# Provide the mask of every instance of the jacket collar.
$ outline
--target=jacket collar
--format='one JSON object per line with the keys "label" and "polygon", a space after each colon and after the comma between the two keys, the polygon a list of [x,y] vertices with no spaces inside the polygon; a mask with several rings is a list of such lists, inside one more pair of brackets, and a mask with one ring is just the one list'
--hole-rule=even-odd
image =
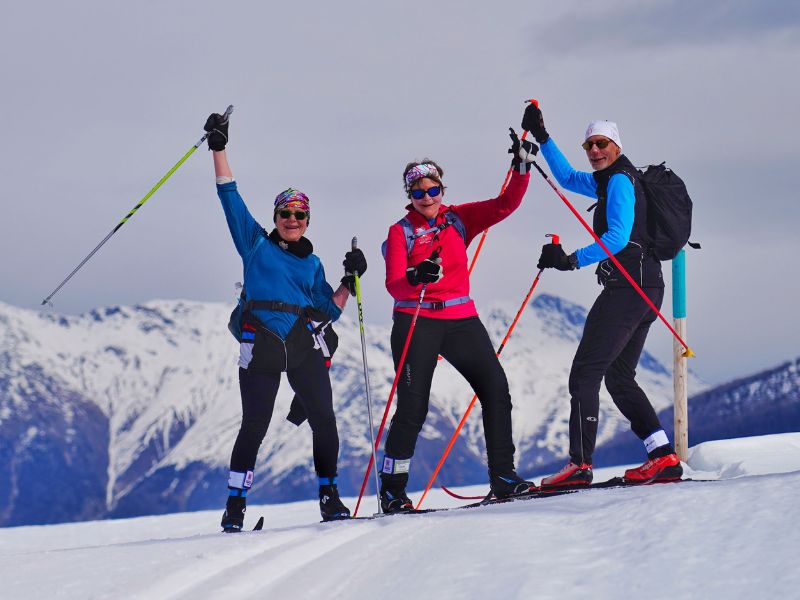
{"label": "jacket collar", "polygon": [[[408,204],[405,208],[408,210],[406,217],[415,227],[424,226],[428,226],[428,220],[414,208],[412,204]],[[451,208],[448,206],[440,203],[437,215],[435,219],[435,223],[438,223],[443,216]]]}
{"label": "jacket collar", "polygon": [[282,239],[278,233],[277,229],[273,229],[267,237],[282,249],[300,258],[304,258],[313,253],[313,245],[307,238],[301,237],[297,242],[287,242]]}

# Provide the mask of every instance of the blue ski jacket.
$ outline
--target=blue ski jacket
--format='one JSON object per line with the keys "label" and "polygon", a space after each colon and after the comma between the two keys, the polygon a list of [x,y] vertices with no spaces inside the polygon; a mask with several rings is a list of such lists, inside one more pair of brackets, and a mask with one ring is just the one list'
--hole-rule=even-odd
{"label": "blue ski jacket", "polygon": [[[235,247],[242,259],[244,273],[243,282],[247,300],[274,300],[301,306],[312,306],[324,312],[333,320],[338,320],[342,310],[333,302],[333,288],[327,283],[320,259],[313,253],[301,258],[283,249],[268,238],[257,244],[259,236],[267,236],[264,228],[256,221],[247,208],[234,181],[216,186]],[[284,339],[299,317],[292,313],[268,310],[254,310],[253,314],[270,330]]]}
{"label": "blue ski jacket", "polygon": [[[622,173],[616,173],[609,178],[607,193],[607,214],[608,230],[599,237],[612,253],[616,254],[625,248],[629,241],[634,222],[636,198],[634,187],[629,177]],[[541,147],[542,153],[558,183],[567,190],[597,199],[597,182],[592,173],[574,170],[551,137]],[[598,243],[596,242],[575,251],[580,268],[608,259],[606,253]]]}

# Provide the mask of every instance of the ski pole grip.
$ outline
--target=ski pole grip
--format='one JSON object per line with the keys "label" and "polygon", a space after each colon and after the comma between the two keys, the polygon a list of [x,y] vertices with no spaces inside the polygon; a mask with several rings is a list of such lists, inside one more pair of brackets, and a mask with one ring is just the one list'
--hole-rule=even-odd
{"label": "ski pole grip", "polygon": [[548,233],[545,237],[547,237],[551,238],[551,243],[554,244],[560,244],[560,236],[557,234],[552,234]]}
{"label": "ski pole grip", "polygon": [[222,115],[224,119],[223,123],[227,123],[234,109],[233,105],[229,105],[225,111]]}
{"label": "ski pole grip", "polygon": [[355,235],[352,239],[351,244],[351,250],[354,251],[357,249],[357,238]]}

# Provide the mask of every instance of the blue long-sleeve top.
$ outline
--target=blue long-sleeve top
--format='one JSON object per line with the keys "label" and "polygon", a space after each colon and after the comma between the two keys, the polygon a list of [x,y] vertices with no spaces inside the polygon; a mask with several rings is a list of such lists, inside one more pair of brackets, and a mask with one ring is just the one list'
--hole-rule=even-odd
{"label": "blue long-sleeve top", "polygon": [[[607,190],[607,219],[608,229],[600,238],[612,254],[616,254],[626,247],[629,241],[634,221],[635,201],[635,192],[631,180],[623,173],[616,173],[610,177]],[[596,199],[597,185],[592,173],[575,170],[567,160],[551,137],[541,147],[542,153],[558,183],[568,190]],[[578,266],[583,267],[606,259],[607,255],[599,243],[595,242],[576,251]]]}
{"label": "blue long-sleeve top", "polygon": [[[268,239],[257,245],[258,237],[264,235],[264,229],[251,215],[237,189],[236,181],[217,185],[217,190],[234,244],[243,262],[244,275],[243,282],[247,298],[254,300],[276,300],[301,306],[312,306],[324,312],[333,320],[340,318],[341,310],[333,301],[333,290],[326,280],[323,267],[318,257],[312,253],[302,258],[284,250]],[[266,327],[284,339],[299,316],[292,313],[277,311],[257,310],[253,313]]]}

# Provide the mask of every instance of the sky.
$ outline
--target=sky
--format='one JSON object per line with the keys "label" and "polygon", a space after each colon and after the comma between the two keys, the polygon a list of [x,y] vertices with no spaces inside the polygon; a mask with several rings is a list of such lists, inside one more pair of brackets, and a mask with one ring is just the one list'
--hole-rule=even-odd
{"label": "sky", "polygon": [[[268,227],[274,195],[290,186],[306,191],[313,204],[309,236],[333,284],[340,278],[343,255],[356,235],[370,263],[363,282],[366,323],[389,323],[392,303],[384,287],[380,247],[390,225],[403,216],[402,169],[409,160],[432,157],[445,168],[446,203],[455,204],[495,197],[508,170],[508,126],[518,127],[527,97],[539,99],[548,130],[576,168],[590,170],[580,145],[587,122],[600,118],[618,122],[626,155],[637,165],[665,162],[684,178],[695,204],[693,237],[704,249],[688,251],[688,342],[697,355],[690,368],[712,383],[727,381],[798,356],[796,266],[800,238],[794,231],[800,215],[793,186],[796,112],[799,104],[800,6],[775,1],[641,2],[614,0],[593,7],[581,2],[435,2],[419,5],[348,0],[329,4],[256,2],[218,3],[196,1],[13,3],[6,7],[0,29],[3,130],[0,146],[0,175],[5,183],[0,226],[0,301],[33,310],[201,136],[206,116],[234,104],[228,156],[240,190],[256,218]],[[78,314],[96,307],[172,298],[232,302],[241,267],[216,197],[211,156],[201,147],[55,297],[53,311]],[[540,177],[534,174],[521,209],[490,232],[472,278],[472,294],[481,308],[496,300],[521,302],[535,274],[535,265],[545,233],[559,233],[567,253],[590,242],[589,236]],[[590,306],[600,289],[590,268],[571,273],[545,272],[538,289]],[[668,361],[673,347],[665,327],[656,325],[646,347]],[[568,194],[577,207],[589,207],[590,199]],[[663,313],[672,315],[668,292]]]}

